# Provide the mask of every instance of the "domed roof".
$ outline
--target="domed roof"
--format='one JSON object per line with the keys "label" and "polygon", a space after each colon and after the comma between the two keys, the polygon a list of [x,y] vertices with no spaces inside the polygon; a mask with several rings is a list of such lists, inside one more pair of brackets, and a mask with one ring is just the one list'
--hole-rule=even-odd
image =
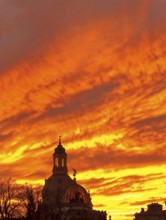
{"label": "domed roof", "polygon": [[55,149],[55,153],[60,154],[61,154],[65,153],[65,149],[60,143]]}
{"label": "domed roof", "polygon": [[55,149],[55,153],[60,154],[64,154],[65,152],[65,148],[62,146],[61,141],[61,136],[59,136],[59,143],[57,147]]}
{"label": "domed roof", "polygon": [[67,204],[78,203],[83,205],[83,204],[90,208],[92,208],[92,206],[91,199],[89,194],[84,187],[76,183],[75,179],[72,184],[69,186],[68,186],[63,195],[62,202],[63,204]]}

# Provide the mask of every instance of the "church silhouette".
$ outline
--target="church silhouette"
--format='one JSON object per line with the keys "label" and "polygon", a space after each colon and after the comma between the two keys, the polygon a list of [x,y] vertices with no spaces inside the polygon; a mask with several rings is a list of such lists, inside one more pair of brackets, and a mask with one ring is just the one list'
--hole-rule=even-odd
{"label": "church silhouette", "polygon": [[40,214],[40,220],[106,220],[107,215],[105,211],[100,211],[94,210],[92,205],[90,193],[82,186],[77,183],[76,178],[76,170],[73,169],[74,173],[73,174],[73,179],[68,175],[67,160],[67,155],[66,151],[61,142],[61,138],[59,138],[59,143],[55,150],[53,154],[53,173],[49,178],[45,180],[45,184],[42,193],[42,202],[39,208]]}

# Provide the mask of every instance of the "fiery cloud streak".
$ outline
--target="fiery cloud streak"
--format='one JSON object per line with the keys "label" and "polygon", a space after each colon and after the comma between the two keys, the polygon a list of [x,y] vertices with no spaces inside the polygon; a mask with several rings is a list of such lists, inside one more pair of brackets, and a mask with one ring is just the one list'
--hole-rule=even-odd
{"label": "fiery cloud streak", "polygon": [[166,64],[165,30],[166,18],[165,12],[166,2],[162,0],[133,0],[90,0],[57,1],[48,0],[19,2],[10,0],[0,2],[1,31],[0,36],[0,89],[1,93],[0,106],[0,162],[1,175],[13,176],[20,181],[41,182],[51,174],[53,149],[57,144],[57,138],[61,133],[69,158],[69,168],[76,167],[79,172],[78,178],[86,187],[91,189],[94,206],[108,210],[112,214],[114,219],[124,218],[140,209],[140,207],[150,201],[164,201],[165,172],[166,108]]}

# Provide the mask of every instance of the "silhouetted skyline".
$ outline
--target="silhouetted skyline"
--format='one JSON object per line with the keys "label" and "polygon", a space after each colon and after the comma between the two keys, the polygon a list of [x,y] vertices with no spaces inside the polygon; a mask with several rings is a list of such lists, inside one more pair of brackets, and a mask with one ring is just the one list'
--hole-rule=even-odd
{"label": "silhouetted skyline", "polygon": [[93,197],[94,208],[104,210],[111,214],[114,220],[127,219],[143,206],[152,202],[164,203],[165,197],[165,163],[166,153],[165,149],[166,109],[166,95],[165,91],[166,83],[166,52],[165,40],[166,24],[166,0],[60,0],[30,0],[26,1],[0,0],[0,19],[1,23],[0,40],[0,159],[0,176],[10,176],[21,182],[40,183],[44,184],[44,180],[51,172],[52,159],[50,155],[58,141],[59,134],[69,154],[68,162],[70,169],[68,174],[72,175],[74,167],[78,173],[77,177],[80,183],[90,190]]}

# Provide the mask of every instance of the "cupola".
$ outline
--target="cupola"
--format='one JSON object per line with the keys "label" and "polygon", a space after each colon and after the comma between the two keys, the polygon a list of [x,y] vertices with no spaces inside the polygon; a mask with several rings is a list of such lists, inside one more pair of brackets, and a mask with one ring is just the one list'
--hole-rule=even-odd
{"label": "cupola", "polygon": [[59,135],[59,143],[57,147],[55,149],[53,156],[53,175],[66,174],[67,174],[68,170],[67,169],[67,155],[64,147],[62,146],[61,142],[61,138]]}

